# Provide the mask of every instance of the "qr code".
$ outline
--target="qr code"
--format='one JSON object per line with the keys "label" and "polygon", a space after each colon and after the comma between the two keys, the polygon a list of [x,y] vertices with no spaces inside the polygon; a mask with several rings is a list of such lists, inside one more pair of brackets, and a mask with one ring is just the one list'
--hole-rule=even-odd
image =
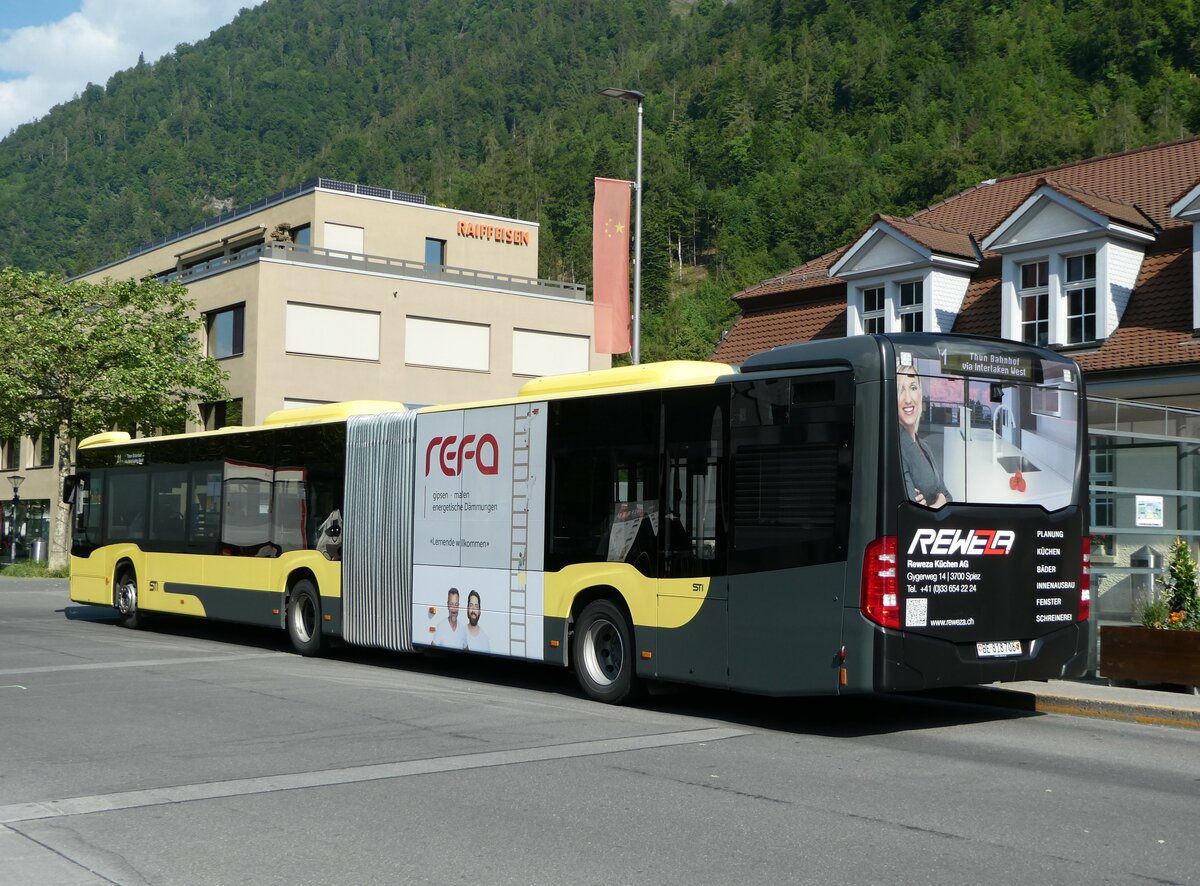
{"label": "qr code", "polygon": [[924,598],[914,598],[906,600],[905,621],[905,627],[927,627],[928,604],[928,600]]}

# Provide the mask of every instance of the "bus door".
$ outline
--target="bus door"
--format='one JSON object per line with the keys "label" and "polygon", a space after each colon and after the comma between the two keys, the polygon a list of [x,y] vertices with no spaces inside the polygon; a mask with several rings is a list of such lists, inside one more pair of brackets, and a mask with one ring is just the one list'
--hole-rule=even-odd
{"label": "bus door", "polygon": [[873,490],[856,490],[853,483],[854,383],[850,369],[820,368],[734,382],[731,404],[729,508],[732,531],[729,548],[729,633],[731,688],[774,694],[838,692],[843,597],[847,583],[847,551],[852,495],[871,496]]}
{"label": "bus door", "polygon": [[720,500],[721,479],[720,436],[713,440],[667,443],[664,475],[658,587],[658,675],[716,686],[728,686],[728,577],[724,570],[725,542],[724,512]]}
{"label": "bus door", "polygon": [[188,472],[185,468],[172,466],[166,469],[150,469],[149,474],[149,517],[146,523],[144,541],[146,572],[140,585],[138,605],[146,609],[168,609],[165,599],[165,577],[179,571],[172,569],[173,563],[179,556],[177,552],[183,549],[186,534],[188,506]]}

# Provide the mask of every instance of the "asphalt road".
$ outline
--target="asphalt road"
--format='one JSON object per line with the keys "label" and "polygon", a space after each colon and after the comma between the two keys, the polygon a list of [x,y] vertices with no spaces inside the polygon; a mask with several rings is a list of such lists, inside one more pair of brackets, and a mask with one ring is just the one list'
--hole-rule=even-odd
{"label": "asphalt road", "polygon": [[515,663],[338,650],[326,659],[303,659],[288,653],[283,634],[187,621],[166,621],[147,632],[115,627],[109,610],[69,603],[64,582],[0,579],[0,884],[680,883],[1200,883],[1200,730],[1015,712],[919,697],[783,700],[692,690],[651,698],[635,708],[611,708],[582,699],[567,671]]}

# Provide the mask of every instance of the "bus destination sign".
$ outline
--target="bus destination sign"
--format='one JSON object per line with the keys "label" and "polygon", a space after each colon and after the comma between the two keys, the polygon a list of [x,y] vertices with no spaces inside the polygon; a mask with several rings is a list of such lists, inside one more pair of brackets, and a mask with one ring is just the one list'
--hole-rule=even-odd
{"label": "bus destination sign", "polygon": [[1013,352],[1001,353],[971,350],[962,352],[945,352],[942,356],[942,365],[945,372],[950,374],[1001,379],[1029,383],[1038,383],[1037,372],[1037,362],[1032,356]]}

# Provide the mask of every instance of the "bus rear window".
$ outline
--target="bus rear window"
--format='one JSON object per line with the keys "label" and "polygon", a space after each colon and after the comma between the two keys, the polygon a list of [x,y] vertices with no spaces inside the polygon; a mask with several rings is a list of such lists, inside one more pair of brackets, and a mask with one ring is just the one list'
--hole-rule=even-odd
{"label": "bus rear window", "polygon": [[936,510],[951,502],[979,504],[1035,504],[1054,511],[1073,501],[1079,441],[1078,418],[1080,409],[1076,371],[1068,364],[1016,356],[980,354],[966,355],[899,346],[896,352],[896,410],[900,461],[906,497],[911,501]]}

